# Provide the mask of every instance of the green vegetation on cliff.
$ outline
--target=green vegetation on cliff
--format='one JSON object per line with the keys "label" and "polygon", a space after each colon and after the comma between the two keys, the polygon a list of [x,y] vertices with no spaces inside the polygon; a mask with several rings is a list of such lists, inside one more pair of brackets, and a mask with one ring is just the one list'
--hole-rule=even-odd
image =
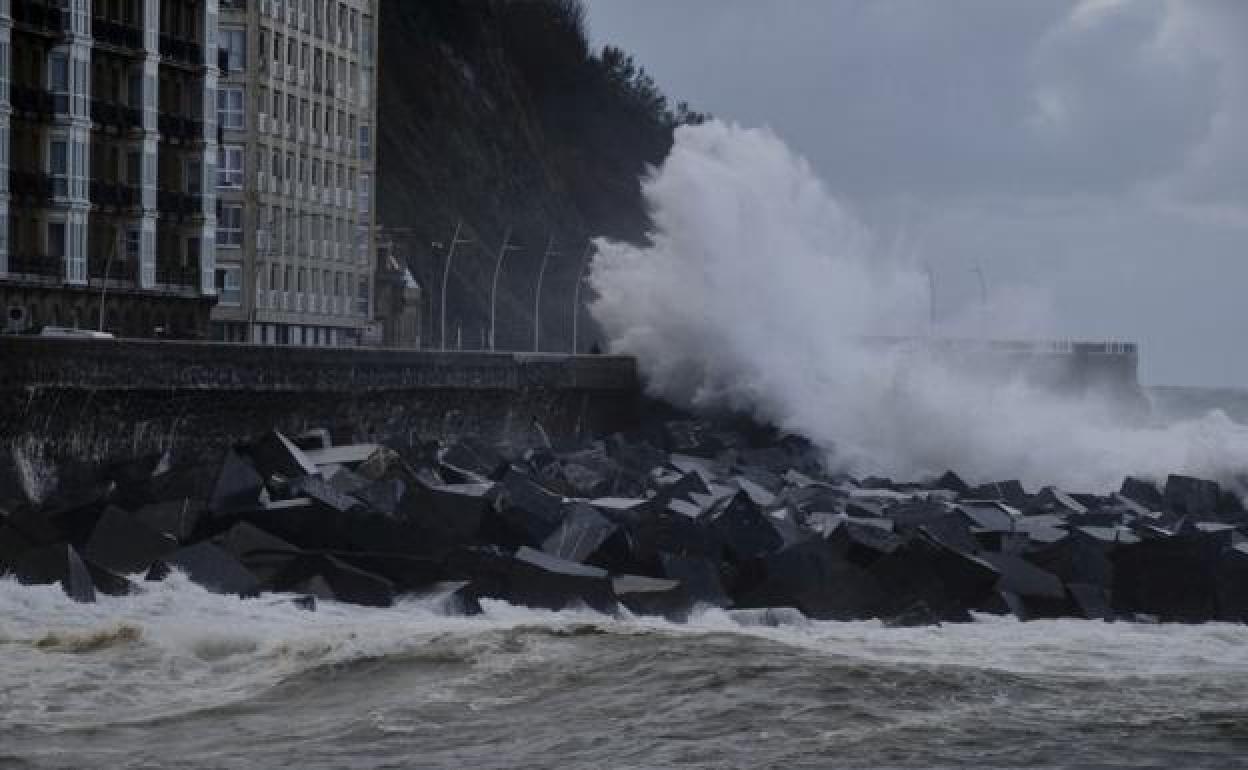
{"label": "green vegetation on cliff", "polygon": [[567,351],[571,337],[571,295],[588,237],[602,235],[635,241],[645,236],[647,218],[638,178],[667,155],[676,125],[703,119],[682,104],[672,108],[654,82],[630,56],[612,46],[592,52],[587,38],[585,10],[577,0],[382,0],[380,36],[378,222],[401,232],[395,238],[430,299],[425,314],[425,340],[437,339],[438,292],[445,255],[434,243],[448,243],[458,220],[472,242],[457,249],[447,305],[448,340],[462,328],[464,347],[478,347],[486,334],[495,256],[508,226],[521,249],[507,254],[499,285],[497,346],[501,349],[528,349],[532,343],[532,311],[537,268],[550,236],[561,254],[551,260],[543,291],[543,349]]}

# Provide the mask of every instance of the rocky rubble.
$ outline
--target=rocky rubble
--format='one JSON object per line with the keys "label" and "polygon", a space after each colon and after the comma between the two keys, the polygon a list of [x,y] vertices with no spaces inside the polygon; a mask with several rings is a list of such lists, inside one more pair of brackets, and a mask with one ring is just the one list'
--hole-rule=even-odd
{"label": "rocky rubble", "polygon": [[517,449],[467,439],[402,455],[378,445],[332,446],[325,430],[291,438],[275,432],[228,452],[208,484],[194,482],[204,469],[178,469],[169,458],[147,458],[104,469],[94,480],[0,514],[0,570],[27,584],[60,584],[75,601],[136,591],[176,570],[209,590],[248,597],[267,592],[293,593],[304,608],[321,598],[384,607],[401,595],[442,589],[448,611],[474,613],[487,597],[551,610],[574,606],[683,619],[698,604],[739,609],[790,608],[817,620],[878,618],[894,626],[970,620],[972,612],[1007,614],[1023,619],[1063,617],[1187,622],[1248,620],[1248,518],[1239,499],[1216,482],[1174,475],[1162,481],[1127,478],[1115,494],[1086,494],[1049,487],[1028,493],[1016,480],[970,486],[953,472],[917,483],[825,473],[819,452],[798,437],[763,437],[678,419],[635,436],[617,435],[582,446]]}

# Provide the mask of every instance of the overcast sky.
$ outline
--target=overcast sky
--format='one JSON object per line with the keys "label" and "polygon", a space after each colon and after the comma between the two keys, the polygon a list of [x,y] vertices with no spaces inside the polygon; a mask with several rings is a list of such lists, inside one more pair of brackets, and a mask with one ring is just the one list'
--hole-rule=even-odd
{"label": "overcast sky", "polygon": [[1055,335],[1135,339],[1141,343],[1141,376],[1147,384],[1248,385],[1248,0],[719,0],[588,0],[592,38],[632,51],[672,99],[749,126],[768,125],[815,165],[833,193],[855,209],[891,247],[933,265],[939,317],[953,318],[978,299],[975,264],[981,264],[991,292],[1004,297],[1008,286],[1032,286],[1044,296]]}

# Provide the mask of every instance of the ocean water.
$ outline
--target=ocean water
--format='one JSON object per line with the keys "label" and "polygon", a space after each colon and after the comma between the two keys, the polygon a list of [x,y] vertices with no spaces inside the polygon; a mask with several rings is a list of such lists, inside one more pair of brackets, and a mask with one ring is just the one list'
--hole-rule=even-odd
{"label": "ocean water", "polygon": [[208,593],[176,576],[137,595],[79,606],[52,587],[26,587],[0,580],[0,767],[459,768],[546,767],[609,768],[1071,766],[1231,767],[1248,765],[1248,626],[1172,626],[1076,621],[1019,622],[985,617],[969,624],[889,630],[876,622],[836,623],[708,609],[686,625],[582,611],[542,612],[489,602],[480,618],[444,617],[435,598],[413,598],[384,611],[322,602],[316,613],[299,610],[280,597],[243,600]]}

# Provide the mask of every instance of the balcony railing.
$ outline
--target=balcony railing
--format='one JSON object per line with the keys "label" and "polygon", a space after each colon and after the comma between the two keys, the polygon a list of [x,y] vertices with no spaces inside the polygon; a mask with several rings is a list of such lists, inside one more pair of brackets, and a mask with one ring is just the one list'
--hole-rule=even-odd
{"label": "balcony railing", "polygon": [[104,19],[97,19],[92,21],[92,36],[95,40],[123,48],[139,50],[144,49],[142,30],[137,27]]}
{"label": "balcony railing", "polygon": [[109,254],[107,248],[103,253],[90,255],[88,262],[88,278],[100,280],[107,279],[110,283],[117,282],[138,282],[138,266],[135,260],[121,259],[118,254]]}
{"label": "balcony railing", "polygon": [[195,266],[183,265],[179,263],[157,261],[155,275],[157,284],[167,286],[173,286],[193,288],[199,285],[199,271]]}
{"label": "balcony railing", "polygon": [[185,140],[194,140],[202,138],[204,123],[200,121],[168,113],[161,113],[158,117],[158,129],[162,136],[169,138],[177,138]]}
{"label": "balcony railing", "polygon": [[10,193],[15,197],[27,197],[41,202],[51,200],[54,194],[54,184],[52,178],[47,174],[40,172],[29,172],[17,170],[10,170],[9,175]]}
{"label": "balcony railing", "polygon": [[187,215],[201,213],[203,206],[203,200],[201,195],[184,193],[172,190],[159,190],[157,197],[157,207],[160,212]]}
{"label": "balcony railing", "polygon": [[90,182],[90,202],[98,206],[110,206],[127,208],[138,206],[140,195],[139,188],[120,183],[112,183],[97,179]]}
{"label": "balcony railing", "polygon": [[32,113],[36,113],[44,119],[50,119],[55,112],[54,100],[51,93],[41,88],[33,88],[16,84],[12,84],[10,88],[10,97],[13,108],[18,111]]}
{"label": "balcony railing", "polygon": [[63,256],[40,255],[30,254],[9,254],[9,274],[32,276],[56,280],[63,280],[65,276],[65,262]]}
{"label": "balcony railing", "polygon": [[64,29],[64,14],[59,8],[55,8],[34,0],[12,0],[11,10],[13,21],[18,24],[26,25],[45,32],[60,35]]}
{"label": "balcony railing", "polygon": [[198,43],[167,35],[161,35],[159,41],[159,49],[161,56],[174,61],[192,65],[203,65],[202,47]]}

